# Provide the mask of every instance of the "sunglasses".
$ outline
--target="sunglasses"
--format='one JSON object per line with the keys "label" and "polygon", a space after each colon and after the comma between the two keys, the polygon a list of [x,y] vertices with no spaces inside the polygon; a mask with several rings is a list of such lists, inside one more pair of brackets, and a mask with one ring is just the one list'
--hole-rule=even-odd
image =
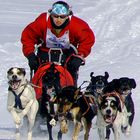
{"label": "sunglasses", "polygon": [[61,19],[65,19],[68,15],[61,15],[53,14],[51,15],[55,18],[59,18],[60,16]]}

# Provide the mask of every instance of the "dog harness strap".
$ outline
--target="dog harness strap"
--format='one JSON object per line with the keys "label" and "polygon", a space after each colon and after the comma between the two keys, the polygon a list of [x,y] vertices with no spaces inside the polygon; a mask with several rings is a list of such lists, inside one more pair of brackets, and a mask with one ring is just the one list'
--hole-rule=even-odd
{"label": "dog harness strap", "polygon": [[23,90],[18,96],[13,90],[12,93],[14,94],[15,98],[15,103],[14,107],[16,108],[19,107],[19,109],[23,110],[24,108],[22,106],[20,97],[24,90],[23,88]]}

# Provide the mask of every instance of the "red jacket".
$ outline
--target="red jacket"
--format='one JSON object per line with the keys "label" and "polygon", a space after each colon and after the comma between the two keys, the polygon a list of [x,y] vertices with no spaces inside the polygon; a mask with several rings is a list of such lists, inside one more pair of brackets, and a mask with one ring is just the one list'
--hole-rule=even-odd
{"label": "red jacket", "polygon": [[[78,53],[84,55],[84,57],[88,56],[95,41],[95,39],[94,34],[90,28],[87,23],[80,19],[74,16],[72,16],[69,23],[60,33],[57,37],[61,37],[65,32],[65,31],[69,30],[69,37],[70,43],[77,47],[78,51]],[[27,56],[32,53],[34,52],[34,45],[39,43],[39,40],[42,39],[44,43],[44,44],[40,49],[45,51],[49,50],[48,49],[46,45],[46,36],[47,30],[48,28],[52,29],[51,21],[49,16],[47,20],[47,13],[42,13],[35,21],[31,23],[23,30],[21,38],[21,41],[23,45],[23,52],[25,56]]]}

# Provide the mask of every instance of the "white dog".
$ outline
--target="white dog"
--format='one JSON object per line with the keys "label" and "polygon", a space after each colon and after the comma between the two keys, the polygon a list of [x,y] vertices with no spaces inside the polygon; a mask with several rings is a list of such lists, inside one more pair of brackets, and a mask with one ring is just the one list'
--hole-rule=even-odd
{"label": "white dog", "polygon": [[102,96],[102,98],[99,104],[99,107],[97,115],[97,121],[98,131],[100,139],[101,140],[107,140],[110,138],[105,138],[104,131],[107,127],[109,127],[113,129],[114,135],[114,140],[120,140],[120,135],[122,126],[123,127],[127,127],[128,125],[128,115],[126,109],[126,108],[123,102],[120,98],[120,97],[116,95],[119,93],[113,92],[115,93],[110,93]]}
{"label": "white dog", "polygon": [[27,116],[29,122],[28,131],[28,140],[32,140],[32,129],[34,125],[35,120],[38,109],[38,101],[36,100],[34,88],[28,83],[25,77],[25,75],[26,73],[24,68],[20,68],[14,67],[12,68],[10,68],[7,73],[8,82],[9,86],[8,93],[7,107],[8,111],[12,114],[13,119],[16,125],[16,140],[18,140],[20,139],[20,135],[19,128],[21,124],[21,122],[24,116]]}

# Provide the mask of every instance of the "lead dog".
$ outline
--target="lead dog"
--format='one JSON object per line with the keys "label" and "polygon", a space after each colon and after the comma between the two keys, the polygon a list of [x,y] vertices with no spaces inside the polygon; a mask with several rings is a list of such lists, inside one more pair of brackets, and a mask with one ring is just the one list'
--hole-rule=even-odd
{"label": "lead dog", "polygon": [[32,129],[34,125],[35,120],[38,109],[38,101],[37,101],[35,96],[35,92],[33,88],[26,79],[25,76],[26,73],[24,68],[12,67],[7,71],[8,85],[9,83],[8,94],[7,107],[8,111],[12,114],[13,119],[16,125],[16,140],[20,140],[20,133],[19,129],[23,118],[25,116],[27,116],[29,124],[28,129],[28,140],[32,140]]}

